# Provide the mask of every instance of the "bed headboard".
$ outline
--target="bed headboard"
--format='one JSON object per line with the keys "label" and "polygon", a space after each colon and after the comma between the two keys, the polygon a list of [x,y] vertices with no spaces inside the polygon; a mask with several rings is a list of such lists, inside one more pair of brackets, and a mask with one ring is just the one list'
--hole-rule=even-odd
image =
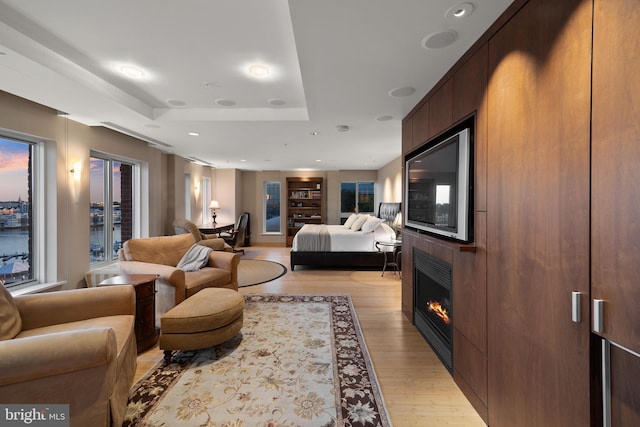
{"label": "bed headboard", "polygon": [[397,202],[381,202],[379,205],[378,214],[377,216],[385,221],[388,225],[392,224],[397,214],[401,209],[401,203]]}

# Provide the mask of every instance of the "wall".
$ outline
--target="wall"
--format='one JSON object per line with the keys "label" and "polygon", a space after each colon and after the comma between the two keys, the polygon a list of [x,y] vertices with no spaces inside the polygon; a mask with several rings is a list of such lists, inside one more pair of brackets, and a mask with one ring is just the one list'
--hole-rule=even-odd
{"label": "wall", "polygon": [[401,202],[403,195],[402,196],[403,183],[402,170],[403,166],[402,161],[402,156],[400,156],[393,160],[378,170],[376,187],[377,203],[382,202]]}

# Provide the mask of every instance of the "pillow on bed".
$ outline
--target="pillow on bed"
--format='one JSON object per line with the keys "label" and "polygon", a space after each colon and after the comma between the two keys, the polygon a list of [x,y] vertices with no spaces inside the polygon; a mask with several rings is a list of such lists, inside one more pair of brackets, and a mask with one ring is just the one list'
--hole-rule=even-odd
{"label": "pillow on bed", "polygon": [[384,220],[376,217],[370,216],[369,216],[366,221],[362,226],[361,228],[362,232],[366,233],[369,232],[373,232],[378,225],[384,222]]}
{"label": "pillow on bed", "polygon": [[357,219],[358,215],[359,214],[352,213],[347,219],[343,225],[345,229],[346,228],[349,229],[352,225],[355,220]]}
{"label": "pillow on bed", "polygon": [[360,214],[357,218],[353,223],[351,226],[351,230],[356,232],[360,230],[369,217],[369,215]]}

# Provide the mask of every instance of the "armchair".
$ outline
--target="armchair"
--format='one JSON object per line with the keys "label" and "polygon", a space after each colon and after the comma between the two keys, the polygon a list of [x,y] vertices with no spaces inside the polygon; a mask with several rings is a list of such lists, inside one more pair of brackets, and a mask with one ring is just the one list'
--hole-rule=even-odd
{"label": "armchair", "polygon": [[132,384],[136,368],[136,341],[134,332],[135,312],[135,296],[133,287],[125,286],[79,289],[13,297],[4,287],[0,285],[0,402],[22,404],[69,404],[71,426],[120,426],[124,420],[129,390]]}
{"label": "armchair", "polygon": [[118,252],[120,272],[127,274],[154,274],[159,276],[156,282],[156,325],[160,328],[160,320],[163,314],[186,299],[201,290],[208,287],[218,287],[238,290],[237,269],[240,259],[239,255],[229,252],[215,250],[210,253],[208,262],[206,266],[197,271],[184,271],[176,267],[181,259],[195,242],[192,234],[181,234],[172,236],[163,236],[128,240]]}
{"label": "armchair", "polygon": [[203,234],[194,223],[184,218],[177,218],[173,223],[174,231],[176,235],[183,234],[190,234],[194,237],[195,243],[205,246],[210,247],[214,250],[221,250],[232,251],[231,246],[225,242],[225,240],[214,234]]}

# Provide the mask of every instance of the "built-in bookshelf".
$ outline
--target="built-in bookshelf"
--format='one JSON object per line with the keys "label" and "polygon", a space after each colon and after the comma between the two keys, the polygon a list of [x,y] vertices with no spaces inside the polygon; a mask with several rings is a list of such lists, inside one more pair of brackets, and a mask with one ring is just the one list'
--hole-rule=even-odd
{"label": "built-in bookshelf", "polygon": [[315,177],[287,177],[287,213],[286,242],[287,246],[291,246],[295,235],[303,225],[308,223],[319,224],[324,222],[323,189],[323,178]]}

